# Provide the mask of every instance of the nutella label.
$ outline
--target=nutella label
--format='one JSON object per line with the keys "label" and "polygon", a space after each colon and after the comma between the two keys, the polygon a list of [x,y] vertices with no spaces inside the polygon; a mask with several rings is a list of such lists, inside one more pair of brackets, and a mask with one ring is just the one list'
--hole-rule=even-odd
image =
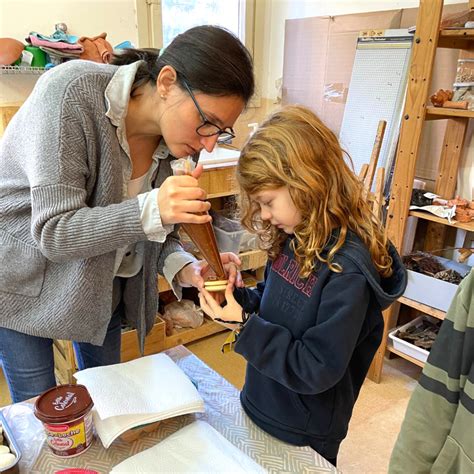
{"label": "nutella label", "polygon": [[92,428],[92,421],[90,413],[84,417],[71,423],[64,423],[59,425],[43,423],[47,437],[47,441],[54,454],[63,457],[75,456],[86,450],[89,446],[93,437]]}
{"label": "nutella label", "polygon": [[52,403],[53,406],[56,411],[62,411],[66,409],[77,402],[77,398],[74,392],[69,392],[69,391],[63,396],[58,396]]}

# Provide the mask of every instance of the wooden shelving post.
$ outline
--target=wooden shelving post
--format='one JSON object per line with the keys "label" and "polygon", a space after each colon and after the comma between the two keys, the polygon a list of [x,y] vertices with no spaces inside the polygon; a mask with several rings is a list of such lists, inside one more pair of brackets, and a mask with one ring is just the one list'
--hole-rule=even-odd
{"label": "wooden shelving post", "polygon": [[[438,39],[443,4],[443,0],[421,0],[417,20],[414,41],[407,85],[406,99],[396,159],[386,225],[388,236],[398,250],[401,251],[415,174],[416,158],[421,142],[421,136],[426,112],[427,100]],[[383,312],[384,322],[384,331],[382,341],[369,371],[368,377],[377,383],[380,381],[389,329],[393,326],[398,315],[400,305],[396,302]]]}

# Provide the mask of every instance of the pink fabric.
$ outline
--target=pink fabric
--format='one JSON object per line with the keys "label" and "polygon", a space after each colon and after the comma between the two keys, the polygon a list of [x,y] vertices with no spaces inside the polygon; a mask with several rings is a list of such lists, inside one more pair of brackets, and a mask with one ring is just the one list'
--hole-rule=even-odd
{"label": "pink fabric", "polygon": [[85,50],[81,44],[72,44],[64,42],[53,42],[37,38],[36,36],[30,35],[29,40],[33,46],[45,46],[49,48],[57,49],[62,50],[72,50],[76,52],[82,52]]}

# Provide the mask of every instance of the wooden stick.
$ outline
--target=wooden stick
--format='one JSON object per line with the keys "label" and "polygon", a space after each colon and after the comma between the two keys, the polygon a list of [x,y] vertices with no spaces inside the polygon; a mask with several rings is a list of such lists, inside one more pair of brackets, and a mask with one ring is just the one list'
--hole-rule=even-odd
{"label": "wooden stick", "polygon": [[374,193],[373,210],[374,213],[379,219],[381,215],[381,209],[383,201],[383,192],[385,177],[385,168],[381,167],[377,169],[376,180],[376,184]]}
{"label": "wooden stick", "polygon": [[364,182],[367,175],[367,173],[369,165],[366,163],[364,163],[361,168],[360,172],[359,173],[359,179],[363,182]]}
{"label": "wooden stick", "polygon": [[372,184],[381,148],[387,122],[383,120],[379,121],[379,122],[374,144],[368,169],[367,174],[364,180],[364,184],[368,193],[372,186]]}

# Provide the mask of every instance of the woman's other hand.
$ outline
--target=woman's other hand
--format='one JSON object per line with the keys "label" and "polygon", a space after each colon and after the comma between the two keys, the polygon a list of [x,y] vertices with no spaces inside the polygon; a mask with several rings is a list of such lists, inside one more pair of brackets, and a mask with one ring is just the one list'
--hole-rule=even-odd
{"label": "woman's other hand", "polygon": [[[199,186],[198,179],[201,175],[203,171],[202,165],[198,165],[191,175],[171,176],[164,181],[161,186],[158,195],[158,204],[162,225],[184,223],[191,223],[202,224],[213,220],[207,213],[211,206],[209,202],[205,200],[207,196],[206,192]],[[204,212],[206,214],[196,214]]]}
{"label": "woman's other hand", "polygon": [[[184,286],[193,286],[201,290],[204,286],[204,282],[212,276],[216,276],[214,272],[206,261],[201,260],[189,264],[180,270],[177,275],[179,283]],[[238,266],[242,263],[238,256],[230,252],[220,254],[223,265],[227,275],[228,281],[231,286],[243,287],[244,285],[240,272],[238,270]]]}

